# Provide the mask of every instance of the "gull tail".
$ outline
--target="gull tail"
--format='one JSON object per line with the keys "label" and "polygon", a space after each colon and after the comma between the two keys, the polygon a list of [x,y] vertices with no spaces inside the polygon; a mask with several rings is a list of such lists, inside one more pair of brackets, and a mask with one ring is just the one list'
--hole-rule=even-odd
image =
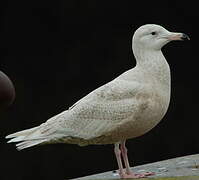
{"label": "gull tail", "polygon": [[5,137],[6,139],[13,138],[6,143],[18,142],[20,143],[16,144],[17,150],[21,150],[26,148],[41,144],[42,143],[47,141],[47,139],[43,137],[43,139],[41,136],[40,129],[39,125],[38,127],[36,127],[29,129],[17,132],[9,135]]}
{"label": "gull tail", "polygon": [[7,142],[9,143],[13,143],[11,142],[17,143],[16,146],[18,150],[20,150],[34,146],[43,144],[52,143],[56,143],[63,142],[63,138],[66,138],[70,136],[75,133],[72,132],[72,134],[70,128],[67,135],[66,132],[66,128],[63,129],[65,130],[60,130],[60,127],[62,126],[59,125],[61,116],[67,112],[65,111],[51,118],[47,121],[39,126],[28,129],[11,134],[5,137],[7,139],[12,139]]}

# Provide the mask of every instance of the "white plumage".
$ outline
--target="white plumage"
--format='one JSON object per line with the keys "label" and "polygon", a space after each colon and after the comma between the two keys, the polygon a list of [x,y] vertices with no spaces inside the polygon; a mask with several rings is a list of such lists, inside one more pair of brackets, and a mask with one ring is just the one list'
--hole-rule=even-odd
{"label": "white plumage", "polygon": [[[98,144],[115,144],[115,152],[119,167],[119,173],[122,178],[135,177],[142,177],[152,174],[136,175],[130,172],[127,157],[125,154],[125,140],[142,135],[154,127],[162,118],[165,114],[169,105],[170,95],[170,69],[168,64],[161,51],[161,47],[172,40],[181,40],[185,34],[179,33],[174,33],[170,32],[158,25],[151,24],[142,26],[136,31],[133,37],[133,52],[137,62],[136,67],[125,72],[115,79],[90,93],[80,100],[67,110],[53,117],[46,122],[37,127],[26,130],[9,135],[5,138],[14,138],[7,142],[20,142],[16,145],[18,150],[19,150],[40,144],[51,143],[72,143],[81,145]],[[120,152],[118,144],[121,144],[121,150],[126,168],[126,173],[123,169],[121,162]]]}

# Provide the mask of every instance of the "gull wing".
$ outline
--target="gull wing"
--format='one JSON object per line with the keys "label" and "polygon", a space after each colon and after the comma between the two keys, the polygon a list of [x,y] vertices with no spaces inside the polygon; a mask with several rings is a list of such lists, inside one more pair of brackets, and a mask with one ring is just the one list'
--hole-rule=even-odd
{"label": "gull wing", "polygon": [[139,110],[139,106],[144,103],[140,100],[140,96],[144,97],[144,94],[146,94],[144,86],[139,83],[134,81],[129,81],[120,79],[116,79],[95,90],[80,100],[59,117],[60,120],[59,133],[61,133],[71,137],[76,138],[86,139],[86,140],[101,136],[113,131],[115,129],[122,124],[128,122],[132,117]]}

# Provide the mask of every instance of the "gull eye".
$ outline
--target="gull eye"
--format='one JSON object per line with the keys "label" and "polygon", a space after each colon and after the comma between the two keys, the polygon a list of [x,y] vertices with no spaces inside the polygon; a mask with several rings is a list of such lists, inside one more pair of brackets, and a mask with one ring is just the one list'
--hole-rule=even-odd
{"label": "gull eye", "polygon": [[158,34],[154,31],[150,33],[153,35],[155,35]]}

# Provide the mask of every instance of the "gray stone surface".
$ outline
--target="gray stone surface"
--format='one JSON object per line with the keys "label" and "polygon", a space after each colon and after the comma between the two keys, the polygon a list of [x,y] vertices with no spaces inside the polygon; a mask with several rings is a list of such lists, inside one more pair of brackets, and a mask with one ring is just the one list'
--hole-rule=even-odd
{"label": "gray stone surface", "polygon": [[[199,154],[195,154],[197,155],[192,155],[181,157],[176,158],[162,161],[143,165],[134,167],[132,168],[133,172],[139,173],[140,172],[150,171],[155,172],[155,176],[150,176],[150,178],[164,179],[166,179],[162,177],[180,177],[184,176],[187,177],[186,180],[197,179],[199,180]],[[110,172],[108,172],[103,173],[89,176],[78,178],[74,178],[77,180],[104,180],[119,179],[117,172],[108,171]],[[179,179],[183,179],[181,178],[176,178]],[[174,178],[170,178],[168,179],[172,179]],[[146,179],[148,178],[143,178]]]}

